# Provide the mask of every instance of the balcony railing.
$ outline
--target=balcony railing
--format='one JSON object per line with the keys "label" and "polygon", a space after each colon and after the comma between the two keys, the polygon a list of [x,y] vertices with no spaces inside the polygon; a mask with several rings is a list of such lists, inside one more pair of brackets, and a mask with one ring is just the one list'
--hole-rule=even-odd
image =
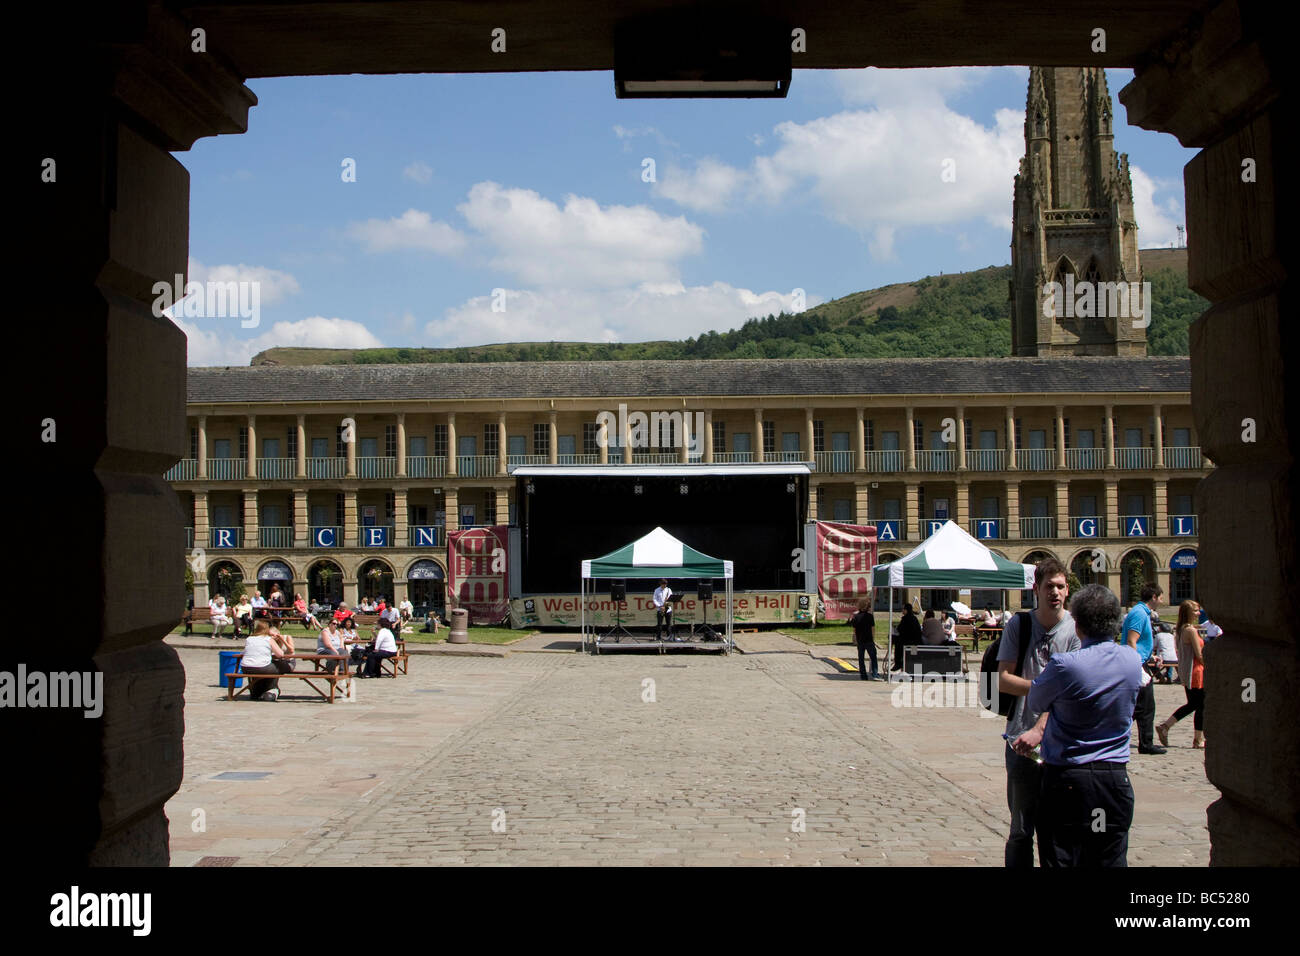
{"label": "balcony railing", "polygon": [[356,462],[356,471],[357,477],[370,479],[379,478],[393,478],[396,474],[396,457],[357,457]]}
{"label": "balcony railing", "polygon": [[866,463],[868,472],[901,472],[904,467],[904,458],[902,450],[866,451]]}
{"label": "balcony railing", "polygon": [[847,473],[855,471],[856,465],[856,453],[847,449],[838,451],[824,451],[815,453],[816,469],[821,472],[836,473]]}
{"label": "balcony railing", "polygon": [[1077,538],[1101,538],[1106,536],[1106,521],[1104,516],[1083,515],[1069,517],[1071,536]]}
{"label": "balcony railing", "polygon": [[414,478],[440,478],[445,477],[446,467],[446,458],[441,456],[407,456],[407,476]]}
{"label": "balcony railing", "polygon": [[1052,517],[1033,516],[1033,517],[1020,517],[1020,532],[1022,538],[1047,539],[1056,538],[1056,520]]}
{"label": "balcony railing", "polygon": [[1122,537],[1147,537],[1156,533],[1151,517],[1147,515],[1122,515],[1120,519],[1120,533]]}
{"label": "balcony railing", "polygon": [[1177,537],[1194,536],[1198,534],[1198,524],[1196,515],[1168,515],[1168,535]]}
{"label": "balcony railing", "polygon": [[164,475],[165,479],[170,481],[193,480],[197,478],[197,459],[182,459],[169,469]]}
{"label": "balcony railing", "polygon": [[459,477],[478,478],[495,476],[497,472],[497,457],[493,456],[457,456],[456,463]]}
{"label": "balcony railing", "polygon": [[776,451],[765,451],[765,458],[766,462],[775,463],[799,463],[808,461],[808,456],[800,450],[786,450]]}
{"label": "balcony railing", "polygon": [[408,546],[415,548],[434,548],[439,547],[439,543],[442,539],[442,526],[413,525],[408,527]]}
{"label": "balcony railing", "polygon": [[955,470],[957,463],[957,454],[955,450],[945,449],[943,450],[922,450],[916,452],[916,463],[918,470],[929,472],[946,472]]}
{"label": "balcony railing", "polygon": [[652,453],[645,452],[641,453],[634,452],[632,458],[632,464],[669,464],[679,462],[679,456],[675,453],[668,452]]}
{"label": "balcony railing", "polygon": [[1049,470],[1055,467],[1055,449],[1016,449],[1016,462],[1019,469],[1031,471]]}
{"label": "balcony railing", "polygon": [[[507,467],[521,466],[544,465],[549,463],[549,455],[507,455]],[[608,450],[608,458],[611,463],[621,461],[622,453],[620,447],[610,446]]]}
{"label": "balcony railing", "polygon": [[599,464],[599,454],[561,454],[557,456],[557,463],[561,465],[578,465]]}
{"label": "balcony railing", "polygon": [[1000,539],[1004,537],[1004,518],[980,518],[970,520],[970,534],[975,538],[984,540],[993,539]]}
{"label": "balcony railing", "polygon": [[1074,448],[1066,450],[1066,464],[1068,468],[1075,470],[1095,470],[1104,468],[1106,457],[1104,448]]}
{"label": "balcony railing", "polygon": [[307,477],[311,479],[340,479],[344,477],[346,472],[346,459],[342,457],[307,457],[306,462]]}
{"label": "balcony railing", "polygon": [[1203,458],[1199,446],[1180,447],[1176,446],[1167,446],[1163,448],[1164,464],[1166,468],[1177,469],[1198,469],[1203,467]]}
{"label": "balcony railing", "polygon": [[724,464],[727,463],[749,463],[755,461],[755,457],[753,451],[745,451],[741,452],[715,452],[713,456],[714,463]]}
{"label": "balcony railing", "polygon": [[258,532],[260,547],[270,549],[287,549],[293,547],[294,529],[290,527],[260,527]]}
{"label": "balcony railing", "polygon": [[968,449],[966,453],[966,461],[968,470],[977,471],[999,471],[1005,469],[1006,455],[1005,449]]}
{"label": "balcony railing", "polygon": [[209,458],[207,462],[207,477],[211,480],[244,480],[247,476],[247,461],[243,459],[231,459]]}
{"label": "balcony railing", "polygon": [[296,472],[296,459],[290,458],[263,458],[257,460],[257,471],[260,479],[292,479]]}
{"label": "balcony railing", "polygon": [[243,527],[231,527],[217,528],[209,528],[209,536],[208,547],[213,548],[243,548]]}
{"label": "balcony railing", "polygon": [[362,548],[391,547],[395,546],[393,526],[364,525],[358,528],[358,546]]}
{"label": "balcony railing", "polygon": [[1116,466],[1121,469],[1133,470],[1140,469],[1148,470],[1154,468],[1155,452],[1153,448],[1138,448],[1124,447],[1115,449]]}

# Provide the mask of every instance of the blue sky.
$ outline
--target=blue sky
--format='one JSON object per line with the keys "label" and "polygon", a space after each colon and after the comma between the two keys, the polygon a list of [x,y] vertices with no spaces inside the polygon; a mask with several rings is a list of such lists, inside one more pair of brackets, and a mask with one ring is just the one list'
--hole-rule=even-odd
{"label": "blue sky", "polygon": [[[441,347],[508,341],[673,339],[740,326],[748,316],[793,309],[800,289],[808,306],[853,292],[928,275],[1009,263],[1012,181],[1022,149],[1027,67],[926,70],[796,71],[786,100],[616,100],[611,73],[301,77],[250,82],[259,99],[246,134],[202,140],[178,158],[191,173],[190,280],[257,280],[261,313],[251,329],[235,318],[178,318],[189,339],[189,365],[246,364],[253,353],[275,345],[334,347],[412,346]],[[1129,127],[1117,95],[1132,71],[1107,71],[1116,114],[1115,148],[1130,155],[1141,247],[1170,246],[1183,219],[1182,166],[1194,155],[1169,136]],[[355,182],[343,181],[343,160],[355,159]],[[950,158],[956,181],[941,177]]]}

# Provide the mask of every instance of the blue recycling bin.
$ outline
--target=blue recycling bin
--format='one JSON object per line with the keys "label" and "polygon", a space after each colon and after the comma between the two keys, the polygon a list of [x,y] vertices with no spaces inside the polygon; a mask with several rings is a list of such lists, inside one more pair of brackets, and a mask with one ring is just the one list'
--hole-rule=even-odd
{"label": "blue recycling bin", "polygon": [[238,670],[240,658],[242,657],[242,651],[219,651],[219,685],[223,688],[228,687],[228,681],[233,680],[235,688],[239,689],[242,685],[242,678],[229,678],[228,675]]}

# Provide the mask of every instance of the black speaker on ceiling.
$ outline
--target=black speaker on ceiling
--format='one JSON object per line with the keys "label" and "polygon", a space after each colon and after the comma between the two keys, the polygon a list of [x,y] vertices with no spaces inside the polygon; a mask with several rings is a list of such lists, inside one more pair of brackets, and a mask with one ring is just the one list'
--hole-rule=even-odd
{"label": "black speaker on ceiling", "polygon": [[612,583],[610,594],[613,601],[618,602],[626,601],[626,582],[620,580]]}

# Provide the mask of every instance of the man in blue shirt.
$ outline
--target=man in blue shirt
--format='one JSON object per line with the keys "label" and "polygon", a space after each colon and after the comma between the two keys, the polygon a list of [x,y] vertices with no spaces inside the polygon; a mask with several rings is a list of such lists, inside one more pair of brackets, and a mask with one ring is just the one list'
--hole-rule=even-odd
{"label": "man in blue shirt", "polygon": [[[1137,652],[1143,665],[1151,657],[1154,641],[1151,620],[1159,604],[1163,591],[1159,584],[1148,584],[1143,587],[1140,593],[1142,603],[1135,606],[1125,618],[1121,628],[1122,641]],[[1154,742],[1154,720],[1156,708],[1153,682],[1147,677],[1139,692],[1134,717],[1138,726],[1139,754],[1164,755],[1167,749]]]}
{"label": "man in blue shirt", "polygon": [[[1127,773],[1133,712],[1144,672],[1137,651],[1114,641],[1122,612],[1116,596],[1102,586],[1093,584],[1082,589],[1072,598],[1070,610],[1081,645],[1080,650],[1054,654],[1030,687],[1027,702],[1031,709],[1050,713],[1042,737],[1043,780],[1038,808],[1044,824],[1040,836],[1040,859],[1044,866],[1126,866],[1128,833],[1133,817],[1134,795]],[[1024,756],[1031,748],[1029,742],[1018,740],[1014,747]]]}

